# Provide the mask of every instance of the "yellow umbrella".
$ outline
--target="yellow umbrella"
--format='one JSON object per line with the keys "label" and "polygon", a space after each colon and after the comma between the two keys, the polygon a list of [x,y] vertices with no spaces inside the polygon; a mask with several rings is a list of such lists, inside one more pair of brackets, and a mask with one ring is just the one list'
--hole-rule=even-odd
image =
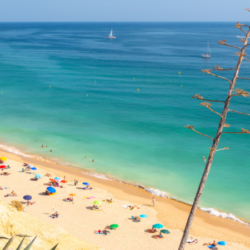
{"label": "yellow umbrella", "polygon": [[0,160],[5,161],[7,161],[7,158],[3,157],[0,157]]}

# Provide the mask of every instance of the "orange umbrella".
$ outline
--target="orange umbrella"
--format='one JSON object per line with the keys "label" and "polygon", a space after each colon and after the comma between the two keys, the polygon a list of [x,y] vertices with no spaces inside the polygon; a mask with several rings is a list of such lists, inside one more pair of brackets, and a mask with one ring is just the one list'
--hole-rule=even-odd
{"label": "orange umbrella", "polygon": [[57,182],[53,179],[48,179],[52,182]]}
{"label": "orange umbrella", "polygon": [[[68,195],[71,196],[72,196],[72,202],[73,202],[73,196],[76,196],[76,194],[72,193]],[[73,204],[73,203],[72,203],[72,204]]]}
{"label": "orange umbrella", "polygon": [[67,181],[66,180],[62,180],[61,183],[67,183]]}

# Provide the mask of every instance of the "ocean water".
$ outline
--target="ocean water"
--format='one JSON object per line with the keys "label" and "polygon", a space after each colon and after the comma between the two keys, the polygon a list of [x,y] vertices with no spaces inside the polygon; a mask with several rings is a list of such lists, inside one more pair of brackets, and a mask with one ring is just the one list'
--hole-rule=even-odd
{"label": "ocean water", "polygon": [[[205,164],[201,156],[207,157],[212,141],[185,128],[188,123],[200,131],[214,137],[220,117],[200,105],[200,101],[190,98],[195,94],[200,94],[206,98],[223,100],[227,94],[228,82],[202,73],[201,69],[213,68],[214,64],[226,68],[235,67],[237,61],[236,50],[219,45],[217,41],[224,39],[229,43],[237,45],[242,34],[232,23],[0,23],[0,110],[0,143],[15,147],[29,154],[40,155],[44,157],[76,166],[167,192],[173,197],[189,203],[193,201]],[[231,149],[217,152],[201,201],[200,206],[206,208],[214,208],[250,221],[250,135],[227,134],[222,137],[219,148],[227,146]],[[226,121],[232,126],[228,131],[237,131],[243,128],[250,129],[250,117],[231,113]],[[249,113],[250,102],[249,98],[235,97],[230,105],[232,109]],[[244,62],[239,75],[250,78],[249,63]],[[206,51],[208,41],[212,52],[212,59],[203,59],[199,56]],[[237,87],[249,90],[249,81],[238,80]],[[111,27],[117,38],[112,40],[104,38],[109,34]],[[222,105],[216,103],[211,106],[218,111],[222,111]],[[223,76],[232,77],[232,72],[220,72]],[[40,148],[43,143],[48,148]],[[53,153],[48,152],[53,148]]]}

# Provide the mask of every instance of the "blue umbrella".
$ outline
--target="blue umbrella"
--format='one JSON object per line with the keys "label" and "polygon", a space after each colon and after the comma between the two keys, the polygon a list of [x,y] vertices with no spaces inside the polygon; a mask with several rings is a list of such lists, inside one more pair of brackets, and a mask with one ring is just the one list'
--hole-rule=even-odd
{"label": "blue umbrella", "polygon": [[22,198],[25,200],[31,200],[32,198],[32,196],[28,195],[26,195]]}
{"label": "blue umbrella", "polygon": [[224,241],[220,241],[219,243],[218,241],[218,245],[224,245],[228,244]]}
{"label": "blue umbrella", "polygon": [[163,228],[163,225],[161,224],[155,224],[154,223],[153,228],[158,228],[159,229]]}
{"label": "blue umbrella", "polygon": [[35,176],[36,178],[40,178],[44,175],[40,174],[36,174]]}
{"label": "blue umbrella", "polygon": [[54,180],[60,180],[62,178],[56,177],[55,176]]}
{"label": "blue umbrella", "polygon": [[143,218],[147,218],[148,216],[144,214],[142,214],[138,217]]}
{"label": "blue umbrella", "polygon": [[47,190],[48,192],[52,193],[56,193],[56,189],[52,187],[48,187]]}
{"label": "blue umbrella", "polygon": [[37,168],[33,167],[32,166],[31,170],[37,170]]}
{"label": "blue umbrella", "polygon": [[84,182],[81,184],[86,185],[91,185],[87,182]]}

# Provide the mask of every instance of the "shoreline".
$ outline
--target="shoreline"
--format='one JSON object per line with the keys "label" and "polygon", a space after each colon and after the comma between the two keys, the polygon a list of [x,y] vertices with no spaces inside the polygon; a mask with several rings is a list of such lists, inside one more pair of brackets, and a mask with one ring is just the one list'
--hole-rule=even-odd
{"label": "shoreline", "polygon": [[[48,159],[42,156],[28,154],[12,146],[8,146],[4,144],[0,143],[0,153],[2,149],[3,151],[29,159],[32,159],[44,162],[50,164],[54,164],[74,169],[81,171],[84,175],[91,176],[97,179],[102,179],[120,183],[133,186],[139,188],[143,189],[147,192],[154,196],[170,199],[188,206],[192,206],[192,204],[181,200],[177,198],[170,196],[168,192],[156,189],[152,187],[146,187],[141,184],[132,183],[132,182],[119,179],[115,177],[110,174],[106,174],[100,173],[79,167],[72,164],[66,164],[62,162],[59,162],[55,160]],[[198,210],[204,211],[206,213],[213,216],[219,217],[224,219],[231,220],[244,224],[250,227],[250,222],[231,213],[226,212],[219,210],[215,208],[208,208],[198,207]],[[214,212],[218,214],[219,215],[215,215]]]}
{"label": "shoreline", "polygon": [[[38,159],[20,155],[4,150],[1,146],[0,150],[0,154],[5,156],[9,159],[15,160],[19,162],[28,162],[41,168],[49,172],[52,172],[59,176],[66,176],[68,180],[72,181],[74,179],[91,182],[91,185],[106,190],[114,195],[118,199],[127,200],[133,203],[147,204],[147,206],[151,205],[151,200],[154,195],[153,195],[144,189],[127,183],[123,183],[106,179],[102,179],[85,173],[81,169],[65,166],[58,163],[54,163],[42,158]],[[196,214],[192,228],[190,233],[195,236],[202,237],[217,238],[221,237],[225,240],[242,244],[250,248],[250,228],[249,226],[239,222],[211,215],[199,209]],[[168,199],[156,196],[156,204],[155,209],[157,212],[157,219],[170,228],[183,230],[190,210],[191,206],[185,203],[172,199]]]}

